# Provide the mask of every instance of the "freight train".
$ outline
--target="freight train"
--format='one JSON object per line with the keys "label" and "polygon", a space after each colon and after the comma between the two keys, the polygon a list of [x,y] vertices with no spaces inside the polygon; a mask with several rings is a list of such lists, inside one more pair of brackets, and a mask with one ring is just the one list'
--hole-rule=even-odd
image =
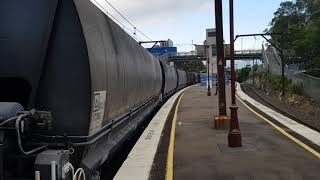
{"label": "freight train", "polygon": [[31,0],[27,1],[13,0],[2,0],[0,4],[0,161],[0,179],[13,179],[60,180],[83,176],[91,180],[100,179],[99,170],[102,164],[107,162],[117,149],[129,138],[152,111],[175,92],[185,87],[200,82],[199,74],[182,71],[161,62],[142,47],[130,36],[89,0]]}

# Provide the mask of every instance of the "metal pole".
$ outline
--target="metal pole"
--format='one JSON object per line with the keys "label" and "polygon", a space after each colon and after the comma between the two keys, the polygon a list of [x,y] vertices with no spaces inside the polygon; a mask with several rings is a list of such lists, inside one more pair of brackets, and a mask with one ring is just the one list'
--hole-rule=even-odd
{"label": "metal pole", "polygon": [[252,74],[253,78],[253,86],[255,86],[255,72],[254,67],[255,63],[255,59],[253,59],[252,71],[253,75]]}
{"label": "metal pole", "polygon": [[236,104],[236,99],[235,92],[236,94],[235,83],[235,69],[234,48],[234,16],[233,11],[234,9],[233,4],[233,0],[229,0],[230,21],[230,52],[231,72],[231,89],[232,105],[230,106],[231,114],[230,127],[228,137],[228,143],[229,147],[241,147],[242,145],[242,138],[239,125],[238,118],[238,114],[237,112],[238,108]]}
{"label": "metal pole", "polygon": [[227,115],[226,110],[226,103],[225,84],[225,80],[224,51],[223,33],[223,29],[222,10],[222,0],[215,0],[215,14],[216,30],[216,34],[217,54],[217,61],[218,79],[219,97],[218,95],[219,101],[219,116],[225,116]]}
{"label": "metal pole", "polygon": [[280,52],[281,56],[280,54],[281,58],[281,66],[282,70],[281,68],[282,72],[282,89],[281,96],[284,97],[285,93],[285,77],[284,73],[285,69],[284,57],[283,48]]}
{"label": "metal pole", "polygon": [[206,49],[207,49],[206,53],[207,57],[207,77],[208,87],[207,96],[211,96],[211,91],[210,88],[211,90],[210,85],[210,70],[209,72],[210,66],[209,52],[209,48],[208,47],[210,46],[205,45]]}
{"label": "metal pole", "polygon": [[213,80],[213,73],[214,63],[211,63],[211,69],[212,67],[211,71],[212,70],[210,73],[212,77],[211,83],[212,85],[212,90],[213,88],[214,83]]}

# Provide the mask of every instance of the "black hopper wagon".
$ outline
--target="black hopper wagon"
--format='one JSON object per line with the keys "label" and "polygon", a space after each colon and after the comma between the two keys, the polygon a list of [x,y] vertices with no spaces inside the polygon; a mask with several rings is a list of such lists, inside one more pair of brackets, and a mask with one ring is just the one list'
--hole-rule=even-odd
{"label": "black hopper wagon", "polygon": [[85,176],[90,180],[99,179],[99,169],[140,125],[152,111],[175,92],[197,82],[195,72],[189,77],[187,72],[179,70],[161,62],[148,52],[89,0],[1,0],[0,5],[0,153],[0,179],[23,179],[60,180],[65,179],[69,180],[76,176]]}

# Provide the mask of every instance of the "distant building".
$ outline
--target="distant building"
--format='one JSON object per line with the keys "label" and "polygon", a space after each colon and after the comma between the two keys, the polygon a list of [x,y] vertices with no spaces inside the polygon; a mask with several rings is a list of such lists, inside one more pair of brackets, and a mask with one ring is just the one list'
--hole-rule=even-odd
{"label": "distant building", "polygon": [[205,53],[207,58],[208,56],[210,61],[209,70],[210,74],[217,74],[217,59],[216,54],[217,56],[216,43],[216,29],[214,28],[210,29],[206,29],[206,39],[204,43],[204,44],[207,48],[207,50]]}
{"label": "distant building", "polygon": [[164,54],[177,54],[177,47],[174,47],[173,45],[173,41],[169,39],[165,42],[161,42],[160,45],[156,45],[152,48],[146,48],[147,50],[155,56],[160,56]]}
{"label": "distant building", "polygon": [[197,55],[199,56],[203,56],[204,58],[205,54],[205,49],[204,45],[195,45],[195,50]]}
{"label": "distant building", "polygon": [[166,42],[162,42],[160,43],[160,47],[173,47],[173,41],[170,39],[169,38]]}

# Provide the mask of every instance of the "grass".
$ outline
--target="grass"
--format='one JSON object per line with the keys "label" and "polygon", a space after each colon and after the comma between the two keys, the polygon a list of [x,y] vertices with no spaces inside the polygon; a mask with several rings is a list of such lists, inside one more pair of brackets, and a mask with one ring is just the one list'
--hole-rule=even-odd
{"label": "grass", "polygon": [[[266,74],[264,75],[263,76],[264,82],[266,83],[268,87],[274,90],[282,90],[282,76],[280,75]],[[286,92],[287,91],[291,94],[297,94],[301,95],[303,91],[303,86],[300,82],[299,84],[292,82],[292,80],[285,77],[284,82]]]}

